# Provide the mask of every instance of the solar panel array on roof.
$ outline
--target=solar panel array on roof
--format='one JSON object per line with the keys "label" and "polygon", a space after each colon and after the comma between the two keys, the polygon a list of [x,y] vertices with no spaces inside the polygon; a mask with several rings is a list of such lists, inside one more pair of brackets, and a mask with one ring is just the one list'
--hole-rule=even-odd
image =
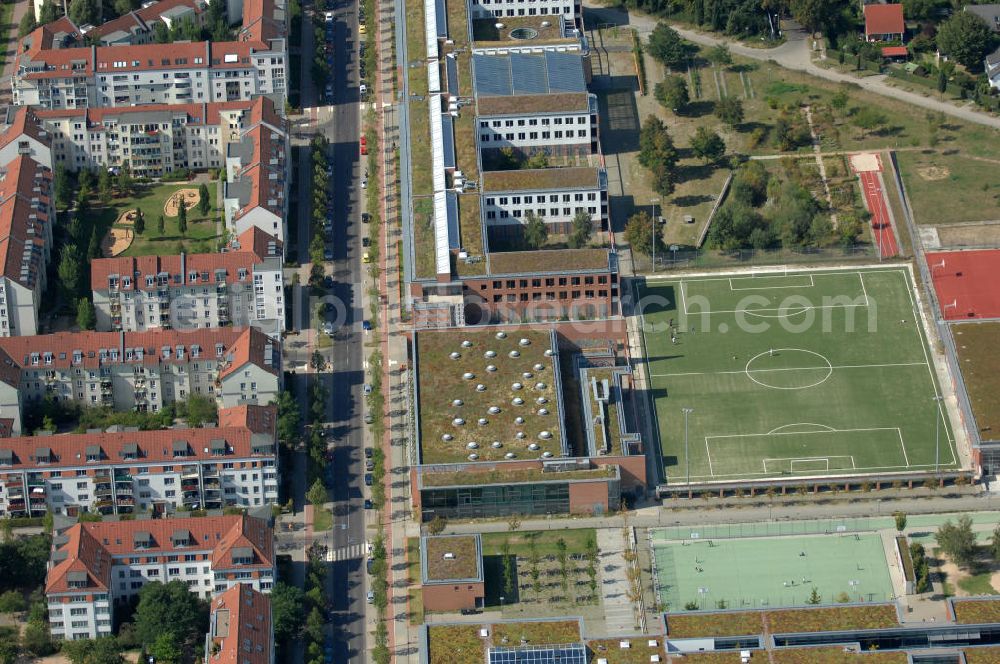
{"label": "solar panel array on roof", "polygon": [[456,159],[454,139],[453,122],[452,116],[446,114],[442,116],[442,132],[444,156],[444,164],[445,168],[456,168]]}
{"label": "solar panel array on roof", "polygon": [[453,191],[446,191],[446,198],[448,229],[448,238],[449,248],[456,250],[461,249],[459,225],[459,221],[458,194]]}
{"label": "solar panel array on roof", "polygon": [[500,96],[578,92],[587,92],[582,59],[578,53],[545,52],[541,54],[514,53],[506,55],[473,54],[473,77],[477,96]]}
{"label": "solar panel array on roof", "polygon": [[436,0],[435,5],[436,14],[437,32],[439,37],[447,37],[448,33],[447,28],[447,14],[445,4],[445,0]]}
{"label": "solar panel array on roof", "polygon": [[445,58],[447,82],[447,88],[450,95],[459,96],[459,79],[457,67],[457,61],[455,57],[450,55]]}
{"label": "solar panel array on roof", "polygon": [[586,650],[583,644],[568,644],[556,646],[493,647],[489,649],[488,656],[489,664],[587,664]]}

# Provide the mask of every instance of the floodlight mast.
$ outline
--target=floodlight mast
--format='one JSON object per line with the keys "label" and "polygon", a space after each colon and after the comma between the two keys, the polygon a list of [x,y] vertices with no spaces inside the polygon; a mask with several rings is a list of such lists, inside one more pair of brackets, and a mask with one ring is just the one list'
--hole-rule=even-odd
{"label": "floodlight mast", "polygon": [[685,452],[686,474],[686,484],[688,485],[688,489],[690,492],[690,468],[689,447],[688,443],[689,439],[688,434],[688,417],[693,412],[693,408],[683,406],[682,411],[684,415],[684,428]]}

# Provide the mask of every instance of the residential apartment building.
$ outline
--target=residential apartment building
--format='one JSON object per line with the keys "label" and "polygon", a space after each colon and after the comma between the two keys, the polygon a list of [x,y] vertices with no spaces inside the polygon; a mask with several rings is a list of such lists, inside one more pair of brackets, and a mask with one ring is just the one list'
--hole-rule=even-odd
{"label": "residential apartment building", "polygon": [[275,581],[273,530],[261,519],[243,516],[158,519],[76,524],[54,538],[45,588],[51,633],[54,638],[72,640],[111,635],[115,609],[138,593],[147,582],[181,580],[199,597],[210,598],[238,585],[246,584],[258,591],[268,592]]}
{"label": "residential apartment building", "polygon": [[154,37],[154,28],[157,23],[161,23],[168,29],[183,21],[190,21],[199,26],[203,24],[203,17],[209,4],[204,0],[162,0],[158,2],[146,3],[141,7],[89,30],[85,33],[91,42],[99,42],[102,46],[139,45],[151,43]]}
{"label": "residential apartment building", "polygon": [[123,166],[127,164],[136,176],[159,177],[179,168],[200,169],[223,167],[227,144],[239,139],[241,126],[248,118],[253,104],[273,104],[268,98],[260,98],[254,101],[227,102],[206,104],[155,104],[124,108],[86,108],[37,111],[45,129],[52,137],[53,159],[71,171]]}
{"label": "residential apartment building", "polygon": [[47,268],[51,258],[55,213],[52,185],[51,157],[48,136],[40,129],[31,109],[6,109],[3,120],[6,129],[0,136],[0,337],[37,334],[38,328],[38,312],[47,281]]}
{"label": "residential apartment building", "polygon": [[[282,274],[282,245],[277,239],[252,226],[238,237],[229,250],[221,253],[189,254],[95,259],[91,264],[91,283],[98,330],[140,332],[160,328],[187,329],[253,325],[276,339],[284,329],[285,310]],[[164,298],[167,302],[166,316],[162,315]]]}
{"label": "residential apartment building", "polygon": [[204,657],[202,661],[206,664],[274,664],[274,644],[271,609],[269,597],[255,590],[248,584],[236,584],[213,599],[211,604],[210,627],[206,636]]}
{"label": "residential apartment building", "polygon": [[[281,386],[280,343],[255,328],[228,327],[194,330],[153,330],[142,332],[68,332],[45,335],[0,338],[0,420],[9,423],[9,430],[21,433],[21,411],[27,404],[48,397],[89,407],[105,406],[118,410],[158,411],[164,406],[194,394],[212,396],[222,408],[244,404],[266,404],[276,399]],[[164,296],[164,309],[170,305]]]}
{"label": "residential apartment building", "polygon": [[526,221],[528,213],[533,213],[547,224],[551,232],[570,233],[573,219],[578,212],[585,212],[590,215],[596,229],[605,229],[608,211],[607,175],[603,168],[572,167],[497,171],[482,173],[482,202],[481,209],[487,229],[492,237],[520,231]]}
{"label": "residential apartment building", "polygon": [[48,512],[73,516],[85,511],[105,515],[152,510],[163,514],[179,508],[218,509],[229,506],[252,507],[275,503],[278,499],[277,456],[275,433],[276,407],[243,405],[220,410],[218,427],[176,428],[148,431],[113,429],[79,434],[0,438],[0,517],[38,517]]}
{"label": "residential apartment building", "polygon": [[285,122],[275,113],[274,108],[261,105],[252,111],[249,125],[241,131],[240,140],[229,143],[226,156],[227,179],[224,186],[223,205],[227,229],[234,235],[240,235],[254,227],[276,237],[280,243],[284,241],[285,226],[284,221],[287,216],[289,188],[290,141]]}
{"label": "residential apartment building", "polygon": [[16,56],[12,84],[14,104],[38,106],[49,109],[195,103],[246,100],[269,95],[282,111],[287,95],[287,54],[285,6],[283,0],[259,0],[244,4],[243,25],[235,42],[179,42],[168,45],[149,43],[134,45],[61,47],[74,38],[66,25],[55,31],[48,26],[42,26],[23,38]]}

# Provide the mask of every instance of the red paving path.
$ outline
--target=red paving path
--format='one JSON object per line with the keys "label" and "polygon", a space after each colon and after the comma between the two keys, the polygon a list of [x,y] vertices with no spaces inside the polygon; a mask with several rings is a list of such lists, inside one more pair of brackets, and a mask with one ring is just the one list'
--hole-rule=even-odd
{"label": "red paving path", "polygon": [[1000,250],[978,250],[972,251],[932,252],[926,254],[926,261],[930,269],[942,316],[946,320],[959,320],[993,318],[1000,318]]}
{"label": "red paving path", "polygon": [[871,228],[873,237],[878,247],[880,256],[886,258],[896,256],[899,252],[879,174],[877,171],[863,171],[858,173],[871,217]]}

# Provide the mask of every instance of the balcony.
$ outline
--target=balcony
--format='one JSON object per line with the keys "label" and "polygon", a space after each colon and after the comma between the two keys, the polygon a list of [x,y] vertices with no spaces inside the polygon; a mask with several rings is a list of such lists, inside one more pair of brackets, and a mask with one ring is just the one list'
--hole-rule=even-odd
{"label": "balcony", "polygon": [[133,476],[131,474],[122,472],[116,472],[114,478],[115,484],[126,483],[131,484],[133,480]]}
{"label": "balcony", "polygon": [[95,494],[98,496],[106,496],[112,494],[112,486],[109,484],[99,484],[95,486]]}

